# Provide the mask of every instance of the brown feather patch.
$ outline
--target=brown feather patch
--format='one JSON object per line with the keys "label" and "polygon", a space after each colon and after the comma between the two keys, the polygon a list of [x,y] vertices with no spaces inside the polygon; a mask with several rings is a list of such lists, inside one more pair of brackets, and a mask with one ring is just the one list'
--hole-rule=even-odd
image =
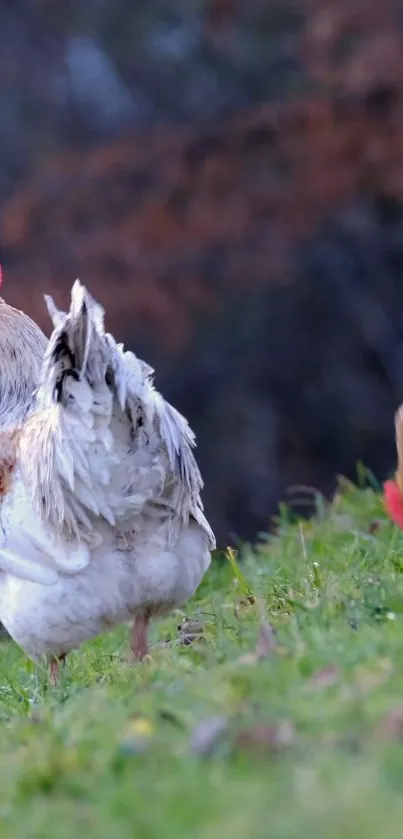
{"label": "brown feather patch", "polygon": [[17,448],[20,432],[16,430],[10,431],[0,431],[0,500],[4,498],[10,490],[12,478],[15,468],[17,456]]}

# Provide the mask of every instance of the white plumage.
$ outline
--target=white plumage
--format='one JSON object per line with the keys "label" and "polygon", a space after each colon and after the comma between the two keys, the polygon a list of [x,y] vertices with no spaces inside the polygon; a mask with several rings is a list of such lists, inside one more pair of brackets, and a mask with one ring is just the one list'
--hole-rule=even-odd
{"label": "white plumage", "polygon": [[39,381],[40,372],[47,343],[46,337],[35,323],[24,313],[7,304],[4,300],[0,297],[0,429],[13,428],[21,423],[34,407],[34,393]]}
{"label": "white plumage", "polygon": [[214,536],[205,517],[200,496],[202,481],[193,452],[195,438],[186,420],[155,390],[152,380],[153,370],[104,331],[103,311],[77,280],[73,287],[69,314],[58,311],[51,298],[45,298],[54,327],[45,355],[33,411],[20,426],[0,432],[0,619],[14,639],[35,661],[45,654],[50,663],[54,681],[57,677],[57,661],[86,640],[130,618],[134,618],[133,649],[138,658],[145,654],[148,617],[164,613],[193,595],[210,563],[210,552],[215,546]]}

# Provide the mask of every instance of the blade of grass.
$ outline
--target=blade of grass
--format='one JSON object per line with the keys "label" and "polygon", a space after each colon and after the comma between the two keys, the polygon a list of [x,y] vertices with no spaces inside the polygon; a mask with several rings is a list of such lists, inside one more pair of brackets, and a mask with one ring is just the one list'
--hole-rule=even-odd
{"label": "blade of grass", "polygon": [[227,548],[225,555],[231,566],[232,571],[235,578],[238,582],[244,596],[250,597],[254,597],[252,589],[241,570],[238,563],[236,559],[236,552],[232,548],[228,547]]}

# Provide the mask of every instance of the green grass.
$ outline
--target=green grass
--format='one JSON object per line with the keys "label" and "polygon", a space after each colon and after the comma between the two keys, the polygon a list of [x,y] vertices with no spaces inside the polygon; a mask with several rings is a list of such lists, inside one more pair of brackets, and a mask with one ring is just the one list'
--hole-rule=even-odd
{"label": "green grass", "polygon": [[[266,540],[256,552],[245,548],[240,557],[217,561],[185,614],[203,623],[203,637],[189,646],[157,644],[163,640],[177,641],[182,612],[154,625],[152,658],[138,667],[131,666],[127,652],[127,627],[92,643],[71,656],[59,689],[49,690],[43,672],[36,672],[11,641],[2,641],[0,665],[0,828],[2,837],[129,839],[185,839],[267,839],[357,839],[401,838],[403,826],[403,535],[386,521],[379,496],[370,488],[357,489],[345,483],[331,508],[319,503],[317,517],[309,523],[288,523],[284,514],[277,536]],[[217,714],[221,719],[221,734],[209,739],[200,733],[200,722],[211,728]]]}

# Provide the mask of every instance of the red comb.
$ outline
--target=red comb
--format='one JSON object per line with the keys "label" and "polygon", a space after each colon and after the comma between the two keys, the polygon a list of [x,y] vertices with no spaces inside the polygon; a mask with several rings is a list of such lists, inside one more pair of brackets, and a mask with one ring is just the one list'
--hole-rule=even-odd
{"label": "red comb", "polygon": [[386,510],[392,521],[402,529],[403,529],[403,498],[396,481],[389,480],[384,483],[384,501]]}

